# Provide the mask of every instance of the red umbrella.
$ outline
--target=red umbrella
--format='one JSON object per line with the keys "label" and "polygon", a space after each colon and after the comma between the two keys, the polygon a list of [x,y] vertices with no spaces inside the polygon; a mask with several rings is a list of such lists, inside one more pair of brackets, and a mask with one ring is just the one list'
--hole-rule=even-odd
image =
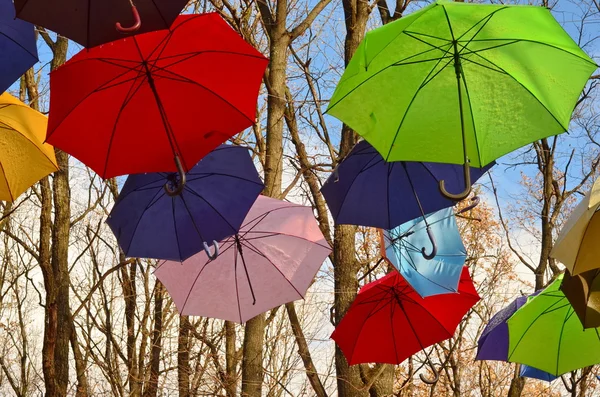
{"label": "red umbrella", "polygon": [[456,328],[466,313],[480,298],[469,275],[468,269],[464,266],[457,293],[437,295],[421,298],[398,272],[393,272],[378,280],[364,286],[331,336],[341,349],[350,365],[362,363],[382,363],[399,364],[407,358],[429,346],[452,337]]}
{"label": "red umbrella", "polygon": [[205,155],[229,138],[255,123],[256,105],[261,79],[269,60],[247,43],[215,13],[200,15],[186,15],[178,17],[170,30],[163,30],[130,37],[87,50],[83,50],[51,74],[50,114],[47,141],[83,162],[104,178],[133,173],[178,171],[182,177]]}

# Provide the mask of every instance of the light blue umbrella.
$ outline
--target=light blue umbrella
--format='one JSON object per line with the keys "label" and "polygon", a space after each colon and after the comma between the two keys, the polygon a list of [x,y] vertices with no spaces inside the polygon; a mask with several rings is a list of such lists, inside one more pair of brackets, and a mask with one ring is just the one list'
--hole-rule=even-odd
{"label": "light blue umbrella", "polygon": [[520,376],[530,378],[541,380],[548,382],[552,382],[554,380],[558,377],[549,373],[527,365],[522,364],[520,368]]}
{"label": "light blue umbrella", "polygon": [[[384,238],[386,257],[398,270],[407,281],[417,292],[422,297],[447,293],[457,292],[461,271],[466,259],[466,252],[456,222],[453,209],[447,208],[402,224],[395,228],[383,232]],[[425,248],[433,244],[435,248],[433,254],[425,254]]]}

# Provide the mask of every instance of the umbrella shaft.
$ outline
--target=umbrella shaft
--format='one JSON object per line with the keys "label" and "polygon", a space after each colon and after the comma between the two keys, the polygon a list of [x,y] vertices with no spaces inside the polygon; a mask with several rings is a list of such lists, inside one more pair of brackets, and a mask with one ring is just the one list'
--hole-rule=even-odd
{"label": "umbrella shaft", "polygon": [[460,79],[461,79],[462,70],[460,58],[460,54],[458,48],[457,40],[453,40],[454,54],[454,66],[457,80],[458,96],[459,107],[460,115],[461,131],[463,148],[464,163],[466,167],[468,165],[469,161],[467,154],[467,147],[465,133],[464,116],[463,107],[462,92]]}

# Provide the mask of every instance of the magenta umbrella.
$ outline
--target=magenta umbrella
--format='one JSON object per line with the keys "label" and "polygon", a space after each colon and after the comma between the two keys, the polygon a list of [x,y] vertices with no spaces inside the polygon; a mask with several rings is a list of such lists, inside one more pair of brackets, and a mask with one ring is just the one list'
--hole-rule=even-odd
{"label": "magenta umbrella", "polygon": [[316,222],[311,208],[266,197],[260,195],[246,217],[238,233],[220,242],[221,251],[217,258],[211,261],[203,251],[182,262],[164,261],[160,263],[154,273],[168,290],[180,314],[218,318],[242,323],[257,315],[282,304],[303,298],[314,277],[331,250]]}

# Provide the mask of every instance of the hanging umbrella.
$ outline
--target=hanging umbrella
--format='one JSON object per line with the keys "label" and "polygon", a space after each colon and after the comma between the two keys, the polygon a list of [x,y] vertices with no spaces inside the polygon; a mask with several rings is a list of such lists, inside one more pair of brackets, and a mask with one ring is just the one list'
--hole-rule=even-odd
{"label": "hanging umbrella", "polygon": [[178,171],[182,180],[174,194],[182,189],[184,173],[215,147],[254,123],[258,91],[268,60],[248,44],[215,13],[199,15],[185,15],[178,18],[171,29],[123,39],[107,45],[80,52],[59,69],[51,73],[50,115],[47,141],[85,163],[103,178],[133,173]]}
{"label": "hanging umbrella", "polygon": [[442,179],[439,186],[444,196],[457,200],[466,198],[471,187],[469,166],[481,167],[506,154],[535,140],[562,133],[568,129],[571,114],[582,89],[597,66],[577,45],[562,28],[545,7],[458,3],[439,0],[429,6],[368,33],[355,53],[331,99],[327,112],[338,118],[360,134],[380,152],[386,161],[431,161],[464,165],[464,192],[450,195]]}
{"label": "hanging umbrella", "polygon": [[182,263],[169,261],[161,262],[154,273],[169,292],[180,314],[217,318],[241,323],[279,305],[303,298],[315,275],[331,251],[316,222],[311,208],[266,197],[259,196],[244,221],[238,234],[221,241],[221,253],[212,261],[203,251]]}
{"label": "hanging umbrella", "polygon": [[33,184],[49,174],[58,170],[54,150],[49,144],[42,144],[47,125],[47,118],[42,114],[26,105],[7,93],[2,93],[0,99],[0,200],[12,202]]}
{"label": "hanging umbrella", "polygon": [[[351,151],[327,180],[321,189],[334,219],[339,224],[350,224],[375,227],[385,229],[391,229],[403,223],[422,215],[453,206],[455,202],[444,197],[437,188],[439,181],[444,179],[451,186],[462,189],[464,185],[461,166],[454,164],[410,162],[386,162],[381,155],[366,141],[360,141]],[[494,162],[483,168],[471,168],[471,174],[475,182],[494,165]]]}
{"label": "hanging umbrella", "polygon": [[[59,1],[37,0],[14,0],[18,18],[19,18],[47,28],[86,47],[93,47],[122,38],[125,34],[143,33],[169,28],[173,22],[187,4],[188,0],[127,0],[63,0]],[[120,22],[127,26],[123,27]]]}
{"label": "hanging umbrella", "polygon": [[520,376],[530,378],[536,379],[548,382],[552,382],[554,380],[558,377],[548,373],[527,365],[521,365],[520,370]]}
{"label": "hanging umbrella", "polygon": [[600,327],[600,269],[596,269],[581,273],[575,276],[571,276],[568,272],[565,272],[563,281],[560,289],[572,305],[584,328],[595,328]]}
{"label": "hanging umbrella", "polygon": [[[382,233],[386,257],[420,296],[425,297],[433,295],[457,292],[463,266],[466,259],[466,251],[461,238],[452,208],[447,208],[422,217],[417,218],[393,229],[384,231]],[[436,235],[435,251],[433,257],[428,259],[423,255],[425,246],[429,245],[429,240],[432,235]]]}
{"label": "hanging umbrella", "polygon": [[600,340],[598,328],[584,329],[572,306],[559,288],[564,276],[560,275],[557,279],[541,292],[518,310],[507,321],[509,332],[509,361],[529,365],[556,376],[584,367],[594,365],[600,362]]}
{"label": "hanging umbrella", "polygon": [[221,145],[205,157],[187,173],[187,183],[182,193],[171,198],[163,188],[166,183],[175,183],[177,174],[161,173],[133,174],[128,177],[107,221],[125,254],[130,257],[142,257],[182,261],[197,253],[211,241],[220,240],[235,234],[256,199],[264,188],[247,149],[241,146]]}
{"label": "hanging umbrella", "polygon": [[0,0],[0,94],[6,90],[22,75],[38,61],[38,57],[35,37],[34,26],[31,24],[21,20],[15,19],[15,13],[12,0]]}
{"label": "hanging umbrella", "polygon": [[[398,272],[393,272],[378,280],[362,287],[356,298],[340,322],[331,336],[343,352],[350,366],[361,363],[382,363],[399,364],[412,355],[434,344],[450,338],[465,314],[480,299],[474,287],[467,268],[463,267],[458,293],[432,296],[425,298],[420,297]],[[426,383],[431,381],[420,376]]]}
{"label": "hanging umbrella", "polygon": [[508,357],[509,337],[507,321],[513,314],[531,298],[541,292],[540,289],[527,297],[523,296],[517,298],[504,308],[495,314],[489,321],[482,333],[478,341],[476,360],[490,360],[507,361]]}
{"label": "hanging umbrella", "polygon": [[600,244],[596,243],[600,240],[600,217],[597,212],[600,207],[600,179],[597,179],[590,190],[571,214],[562,228],[551,252],[550,256],[557,259],[564,264],[572,275],[576,275],[589,270],[600,268],[600,261],[597,260],[600,256]]}

